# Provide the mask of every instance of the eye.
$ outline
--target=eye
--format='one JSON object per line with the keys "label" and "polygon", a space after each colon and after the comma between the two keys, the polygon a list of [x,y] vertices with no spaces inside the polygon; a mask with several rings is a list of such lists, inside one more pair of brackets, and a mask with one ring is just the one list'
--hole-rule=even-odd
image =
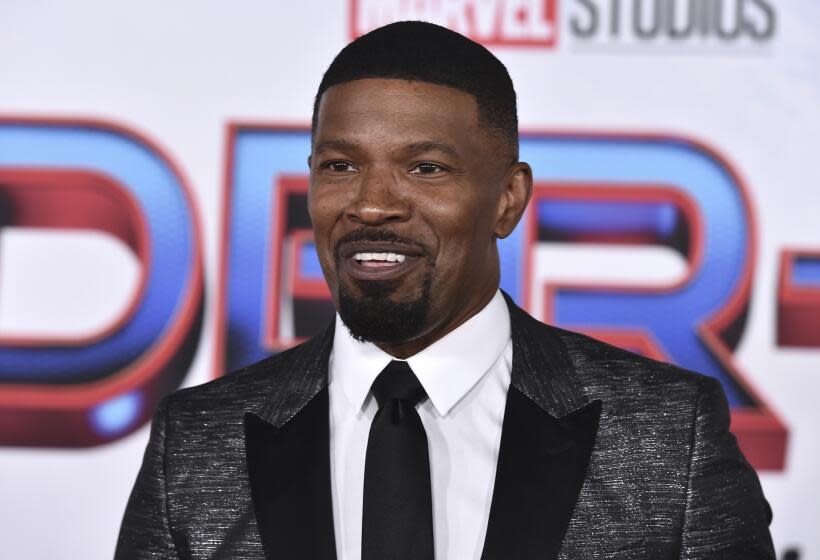
{"label": "eye", "polygon": [[439,173],[445,171],[444,167],[438,164],[429,162],[423,162],[415,165],[411,168],[409,172],[414,174],[423,175],[430,175]]}
{"label": "eye", "polygon": [[356,171],[356,169],[352,163],[346,161],[340,160],[334,160],[322,164],[320,167],[334,173],[347,173]]}

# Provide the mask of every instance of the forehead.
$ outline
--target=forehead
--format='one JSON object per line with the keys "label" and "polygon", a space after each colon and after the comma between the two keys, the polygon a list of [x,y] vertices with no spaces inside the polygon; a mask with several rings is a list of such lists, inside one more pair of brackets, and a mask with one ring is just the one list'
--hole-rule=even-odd
{"label": "forehead", "polygon": [[460,145],[467,150],[475,150],[486,131],[480,130],[477,102],[472,95],[454,88],[423,82],[394,79],[362,79],[335,85],[324,92],[319,106],[314,141],[318,143],[342,138],[347,141],[371,144],[398,144],[419,141],[445,141]]}

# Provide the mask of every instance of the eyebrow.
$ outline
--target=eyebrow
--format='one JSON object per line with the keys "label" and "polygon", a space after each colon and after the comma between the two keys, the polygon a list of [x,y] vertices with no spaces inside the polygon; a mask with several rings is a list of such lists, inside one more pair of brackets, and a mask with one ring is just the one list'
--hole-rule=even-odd
{"label": "eyebrow", "polygon": [[[410,143],[403,148],[412,155],[416,155],[428,152],[439,152],[456,159],[461,158],[456,149],[449,145],[441,142],[433,141],[419,141]],[[314,153],[320,153],[327,150],[336,150],[344,152],[354,152],[361,148],[357,143],[342,139],[333,139],[320,142],[314,148]]]}
{"label": "eyebrow", "polygon": [[460,157],[457,151],[451,146],[444,143],[433,141],[420,141],[412,143],[407,146],[408,151],[413,154],[419,154],[427,152],[436,151],[457,159]]}
{"label": "eyebrow", "polygon": [[320,153],[326,150],[353,151],[357,149],[357,144],[341,139],[337,139],[335,140],[329,140],[318,143],[314,148],[314,153]]}

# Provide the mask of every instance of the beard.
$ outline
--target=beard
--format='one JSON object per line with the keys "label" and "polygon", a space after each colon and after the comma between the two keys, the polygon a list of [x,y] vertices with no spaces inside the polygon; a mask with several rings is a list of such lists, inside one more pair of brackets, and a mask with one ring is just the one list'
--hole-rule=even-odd
{"label": "beard", "polygon": [[393,302],[389,296],[394,291],[393,282],[369,282],[361,289],[362,295],[358,297],[351,294],[343,285],[339,285],[339,315],[353,337],[360,342],[368,341],[376,343],[401,343],[415,338],[423,332],[428,313],[430,300],[431,272],[425,275],[420,294],[411,301]]}
{"label": "beard", "polygon": [[[430,305],[433,263],[428,260],[427,269],[417,294],[412,300],[396,302],[390,297],[399,287],[401,280],[360,282],[357,286],[361,295],[355,295],[340,281],[338,288],[338,310],[340,318],[354,338],[360,342],[389,343],[402,343],[416,338],[424,329]],[[339,245],[346,241],[370,240],[375,241],[397,241],[407,243],[407,240],[385,231],[369,231],[364,230],[347,236],[340,241]]]}

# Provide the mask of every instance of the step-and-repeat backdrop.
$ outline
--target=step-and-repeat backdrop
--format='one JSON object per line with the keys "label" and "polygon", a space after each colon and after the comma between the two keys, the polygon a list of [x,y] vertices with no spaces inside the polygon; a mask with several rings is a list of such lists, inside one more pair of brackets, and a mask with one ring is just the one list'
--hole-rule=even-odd
{"label": "step-and-repeat backdrop", "polygon": [[508,65],[519,95],[522,158],[532,164],[537,186],[521,227],[501,245],[504,289],[540,318],[721,379],[732,407],[732,429],[758,472],[775,513],[772,529],[780,558],[820,558],[820,450],[818,446],[820,367],[820,4],[812,0],[353,0],[282,2],[141,2],[0,0],[0,536],[0,557],[11,559],[105,559],[112,554],[120,518],[147,439],[147,422],[160,396],[179,387],[199,384],[305,339],[333,316],[313,248],[306,203],[310,111],[315,89],[332,56],[351,38],[398,19],[423,19],[449,26],[487,45]]}

